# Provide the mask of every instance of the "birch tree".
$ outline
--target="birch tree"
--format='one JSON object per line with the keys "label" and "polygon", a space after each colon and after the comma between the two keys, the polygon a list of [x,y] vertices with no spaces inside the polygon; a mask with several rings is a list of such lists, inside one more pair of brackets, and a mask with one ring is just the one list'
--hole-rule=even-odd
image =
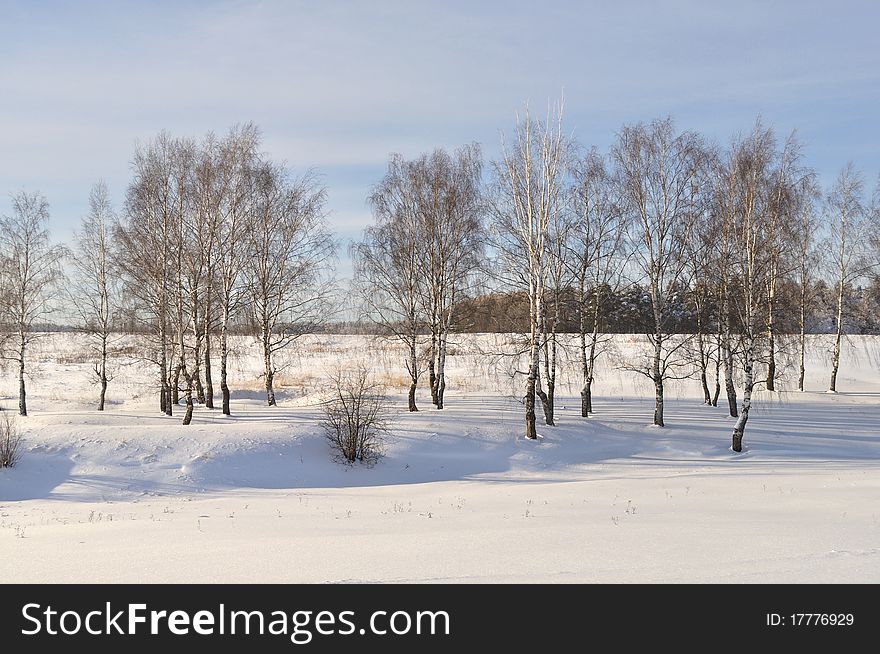
{"label": "birch tree", "polygon": [[798,348],[799,373],[798,378],[798,390],[804,392],[807,324],[811,313],[810,306],[814,298],[813,286],[815,279],[815,270],[818,264],[818,253],[816,245],[816,235],[820,225],[817,209],[817,202],[821,195],[814,175],[807,175],[800,181],[796,198],[795,220],[793,225],[795,258],[795,277],[798,290],[798,305],[799,309],[798,322],[799,329]]}
{"label": "birch tree", "polygon": [[763,128],[759,121],[747,137],[733,146],[730,161],[736,181],[736,200],[732,233],[731,270],[736,292],[732,300],[739,322],[743,376],[743,395],[732,437],[732,451],[742,452],[742,443],[756,385],[755,366],[760,357],[761,338],[766,336],[765,292],[768,274],[773,258],[772,245],[765,242],[764,235],[770,209],[772,180],[775,173],[774,166],[777,160],[776,144],[772,129]]}
{"label": "birch tree", "polygon": [[582,418],[593,412],[592,393],[597,359],[608,339],[600,333],[605,317],[605,306],[610,297],[619,290],[626,259],[625,247],[627,227],[624,214],[620,209],[605,159],[595,148],[574,162],[571,172],[572,184],[571,192],[572,214],[569,267],[576,286],[579,321],[579,352],[582,384],[580,393]]}
{"label": "birch tree", "polygon": [[827,247],[830,273],[834,282],[836,299],[835,328],[835,340],[833,350],[829,392],[837,392],[837,380],[840,364],[841,341],[846,329],[846,294],[851,285],[866,273],[868,269],[866,254],[865,224],[865,209],[863,197],[864,183],[862,176],[850,161],[840,172],[825,201],[826,220],[830,231]]}
{"label": "birch tree", "polygon": [[[712,329],[712,322],[717,319],[717,307],[713,306],[717,281],[714,268],[717,262],[714,257],[715,223],[708,213],[698,212],[694,227],[686,244],[687,262],[686,274],[690,281],[688,295],[695,322],[693,342],[696,367],[703,397],[703,404],[712,406],[713,397],[708,384],[708,371],[711,360],[710,330],[718,332]],[[716,386],[718,385],[716,373]]]}
{"label": "birch tree", "polygon": [[698,136],[691,132],[677,133],[671,118],[646,124],[624,126],[612,150],[622,201],[632,218],[634,265],[639,274],[646,282],[651,300],[653,329],[647,336],[653,351],[644,366],[632,366],[632,370],[651,378],[655,389],[654,425],[664,426],[664,384],[667,379],[684,377],[684,354],[688,338],[672,334],[670,302],[682,283],[686,267],[686,248],[696,213],[691,204],[691,186],[699,183],[702,145]]}
{"label": "birch tree", "polygon": [[[212,255],[208,264],[209,274],[217,289],[216,305],[219,310],[220,381],[223,415],[231,415],[230,390],[228,383],[228,361],[229,351],[228,338],[230,322],[235,312],[241,307],[246,295],[246,286],[241,283],[247,255],[247,235],[254,216],[254,179],[258,164],[259,132],[253,124],[233,128],[217,146],[211,215],[213,235],[211,242]],[[210,340],[206,340],[206,362],[210,360]],[[210,334],[210,326],[206,324],[206,339]]]}
{"label": "birch tree", "polygon": [[0,217],[0,268],[2,275],[2,308],[3,321],[14,337],[3,356],[17,365],[19,386],[19,415],[28,416],[26,381],[29,345],[40,335],[35,329],[39,322],[47,318],[52,308],[52,303],[60,291],[59,284],[62,279],[61,262],[65,254],[64,247],[52,244],[48,230],[49,208],[47,199],[41,193],[22,191],[12,197],[12,214]]}
{"label": "birch tree", "polygon": [[277,370],[276,354],[301,336],[314,330],[314,326],[325,317],[331,289],[324,276],[333,255],[334,243],[325,227],[323,209],[326,191],[311,172],[294,179],[284,167],[270,162],[264,162],[255,176],[253,218],[249,225],[245,276],[253,321],[263,357],[266,397],[268,406],[276,406],[274,381]]}
{"label": "birch tree", "polygon": [[472,144],[458,149],[452,155],[441,149],[412,163],[416,210],[421,223],[419,232],[424,240],[420,252],[424,281],[420,286],[423,290],[425,310],[431,330],[430,348],[428,362],[429,382],[433,404],[439,409],[443,408],[446,383],[445,366],[450,332],[455,323],[455,312],[459,298],[466,292],[481,259],[483,246],[481,233],[483,209],[480,179],[482,164],[479,146]]}
{"label": "birch tree", "polygon": [[80,327],[93,341],[95,353],[98,359],[94,364],[94,374],[100,389],[97,410],[104,411],[107,387],[111,377],[108,371],[108,357],[116,316],[119,310],[119,277],[113,265],[112,231],[116,218],[109,196],[107,186],[102,180],[93,186],[89,198],[89,214],[83,218],[79,231],[74,236],[75,247],[71,257],[73,273],[70,296],[75,309]]}
{"label": "birch tree", "polygon": [[562,108],[560,104],[555,110],[550,110],[544,122],[533,120],[527,111],[523,118],[518,117],[512,142],[502,141],[502,157],[495,165],[495,201],[493,209],[495,245],[508,277],[516,281],[527,294],[529,306],[529,329],[527,351],[528,365],[524,400],[525,412],[525,436],[529,439],[537,439],[535,408],[536,393],[540,371],[546,284],[550,261],[551,231],[563,201],[563,189],[569,144],[562,132]]}
{"label": "birch tree", "polygon": [[[546,425],[555,426],[555,394],[560,352],[558,331],[561,319],[562,305],[569,286],[568,264],[570,223],[564,211],[557,209],[552,215],[546,241],[546,278],[543,285],[545,297],[542,302],[543,310],[539,317],[541,340],[541,358],[543,366],[543,378],[539,375],[536,382],[536,393],[541,402]],[[563,203],[564,199],[557,202]]]}
{"label": "birch tree", "polygon": [[133,161],[133,178],[127,189],[124,213],[114,232],[116,243],[116,265],[124,274],[123,285],[125,295],[136,302],[138,316],[152,332],[153,344],[147,358],[158,367],[160,411],[168,415],[173,414],[172,370],[175,366],[173,348],[173,334],[171,323],[175,286],[174,253],[175,249],[174,226],[182,193],[178,187],[174,169],[174,160],[177,143],[168,133],[162,132],[153,140],[136,148]]}
{"label": "birch tree", "polygon": [[717,356],[723,371],[725,392],[729,417],[738,417],[739,413],[734,373],[734,327],[732,323],[734,316],[734,293],[735,289],[733,267],[736,214],[738,207],[738,170],[735,148],[731,148],[726,155],[717,159],[713,171],[714,188],[713,219],[716,233],[714,254],[717,262],[717,301],[718,305]]}
{"label": "birch tree", "polygon": [[418,411],[416,393],[423,366],[419,356],[420,334],[427,322],[425,318],[424,223],[419,216],[419,202],[418,183],[412,164],[398,155],[391,155],[385,176],[374,188],[369,199],[375,223],[366,229],[361,241],[352,246],[351,253],[354,265],[354,282],[359,291],[365,317],[406,347],[407,355],[404,364],[410,380],[408,395],[408,408],[410,412]]}
{"label": "birch tree", "polygon": [[[173,227],[174,231],[173,269],[175,277],[174,292],[174,319],[177,350],[176,365],[173,380],[173,403],[177,403],[181,377],[184,381],[185,412],[182,422],[183,426],[191,424],[194,408],[194,392],[199,373],[201,348],[200,319],[200,291],[205,281],[204,259],[194,236],[200,228],[195,189],[195,162],[197,155],[197,146],[192,140],[178,140],[173,162],[175,183],[179,190],[180,197],[174,217]],[[192,330],[192,345],[188,344],[188,332]],[[188,365],[188,353],[192,351],[192,363]]]}
{"label": "birch tree", "polygon": [[766,244],[768,255],[768,266],[766,282],[767,334],[767,347],[766,360],[767,368],[766,387],[768,391],[776,391],[777,365],[777,341],[778,335],[777,319],[779,287],[781,281],[788,273],[789,256],[793,239],[792,228],[794,222],[795,190],[799,176],[803,173],[798,168],[801,147],[793,132],[784,144],[775,172],[766,210],[767,215],[763,223],[763,238]]}

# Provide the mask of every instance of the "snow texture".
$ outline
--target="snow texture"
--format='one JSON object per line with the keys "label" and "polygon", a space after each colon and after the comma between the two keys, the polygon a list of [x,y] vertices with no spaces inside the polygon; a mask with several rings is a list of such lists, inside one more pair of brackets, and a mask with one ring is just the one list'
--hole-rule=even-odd
{"label": "snow texture", "polygon": [[[696,380],[669,384],[665,429],[648,427],[653,408],[651,382],[615,368],[624,357],[638,357],[645,345],[639,336],[618,336],[596,375],[593,418],[580,418],[574,364],[560,382],[556,427],[543,426],[539,408],[539,441],[523,440],[522,378],[510,381],[507,361],[492,357],[504,336],[456,336],[448,362],[447,409],[434,410],[425,386],[419,390],[420,413],[406,413],[402,350],[365,336],[313,336],[292,346],[278,382],[279,407],[262,406],[259,354],[250,340],[234,342],[232,418],[198,407],[191,426],[159,414],[151,367],[134,359],[122,359],[108,392],[108,411],[92,410],[98,389],[88,383],[89,363],[81,336],[51,335],[34,346],[35,371],[29,389],[30,417],[17,419],[25,437],[20,465],[0,472],[0,581],[14,582],[880,582],[880,370],[877,337],[851,338],[844,350],[837,394],[827,394],[831,337],[811,337],[806,391],[757,392],[741,455],[730,451],[732,421],[721,407],[702,407]],[[391,389],[396,414],[384,457],[373,468],[336,463],[318,425],[323,375],[338,362],[368,361]],[[16,385],[8,371],[0,388],[5,408],[14,413]]]}

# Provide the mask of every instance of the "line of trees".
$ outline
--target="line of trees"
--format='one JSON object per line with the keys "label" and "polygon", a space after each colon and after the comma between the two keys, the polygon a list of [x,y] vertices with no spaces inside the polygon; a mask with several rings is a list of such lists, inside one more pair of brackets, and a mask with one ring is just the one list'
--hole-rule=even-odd
{"label": "line of trees", "polygon": [[[829,391],[836,391],[842,336],[854,325],[854,304],[867,304],[880,288],[880,184],[872,200],[866,198],[863,178],[850,163],[824,195],[813,171],[803,163],[800,143],[794,133],[780,143],[773,129],[758,120],[750,131],[721,146],[692,131],[679,130],[670,118],[622,126],[608,152],[582,148],[564,131],[560,104],[539,121],[525,111],[490,168],[492,177],[480,187],[478,152],[472,146],[452,156],[442,150],[410,161],[395,155],[370,199],[375,221],[352,250],[366,317],[408,346],[409,408],[416,411],[416,393],[423,361],[429,361],[431,397],[439,408],[436,391],[437,351],[444,345],[443,326],[436,322],[435,279],[449,283],[449,330],[472,330],[475,322],[525,334],[510,355],[523,360],[525,437],[537,439],[536,408],[540,401],[546,425],[555,424],[555,391],[563,332],[577,332],[582,417],[590,416],[597,360],[613,331],[643,331],[648,345],[642,358],[625,364],[626,369],[649,378],[655,389],[653,424],[663,427],[665,387],[673,379],[698,377],[705,405],[717,406],[723,386],[729,415],[735,418],[731,449],[740,452],[756,386],[776,391],[782,346],[797,348],[799,390],[803,390],[806,334],[833,304],[834,345]],[[431,220],[444,220],[468,256],[456,275],[437,274],[432,257],[446,251],[431,237]],[[475,172],[438,180],[435,161],[458,161],[458,167]],[[430,343],[428,357],[419,356],[424,342]]]}
{"label": "line of trees", "polygon": [[214,408],[214,346],[218,340],[221,412],[230,415],[229,352],[228,335],[235,321],[246,322],[260,343],[264,362],[266,403],[275,405],[274,379],[278,369],[277,352],[328,316],[335,242],[326,225],[324,206],[326,190],[311,171],[298,177],[260,152],[260,134],[253,124],[236,126],[222,139],[210,134],[200,141],[174,137],[164,132],[135,149],[131,178],[121,213],[114,212],[106,185],[101,181],[91,190],[88,215],[83,218],[71,250],[51,243],[48,230],[49,204],[39,192],[14,195],[12,214],[1,219],[3,357],[17,364],[20,384],[19,413],[27,416],[26,385],[28,347],[40,335],[36,327],[59,313],[71,313],[79,329],[89,335],[94,352],[94,374],[100,388],[97,409],[104,410],[107,387],[113,376],[108,357],[123,320],[137,322],[138,330],[149,335],[147,348],[139,354],[157,367],[158,408],[169,416],[184,398],[183,424],[190,424],[195,404]]}
{"label": "line of trees", "polygon": [[[729,416],[736,418],[731,449],[741,451],[755,387],[776,390],[783,348],[797,349],[799,389],[804,387],[806,335],[823,319],[835,334],[829,391],[837,391],[842,339],[857,319],[855,304],[880,303],[880,188],[868,199],[864,177],[849,163],[825,192],[804,160],[795,133],[782,141],[759,120],[750,131],[722,146],[667,119],[622,126],[607,152],[582,147],[565,131],[561,104],[540,121],[525,111],[502,142],[500,156],[485,167],[478,144],[406,158],[395,154],[368,198],[374,221],[350,250],[354,266],[353,290],[373,331],[404,344],[409,411],[418,411],[417,390],[424,379],[434,407],[445,408],[446,362],[452,336],[480,324],[504,322],[522,336],[508,355],[523,363],[525,436],[537,439],[537,405],[547,425],[556,424],[556,387],[566,332],[575,332],[582,417],[592,414],[597,365],[613,331],[640,331],[647,336],[643,356],[625,365],[654,386],[653,424],[663,427],[666,386],[671,379],[698,378],[704,403],[717,407],[723,387]],[[30,345],[63,299],[79,329],[90,336],[101,410],[114,372],[110,356],[122,324],[146,334],[148,346],[139,354],[155,367],[159,410],[169,415],[183,402],[183,424],[190,424],[197,403],[213,409],[218,378],[222,413],[230,415],[229,335],[245,323],[262,348],[266,404],[274,405],[279,353],[303,334],[327,328],[334,286],[330,271],[336,243],[325,222],[326,189],[312,171],[299,176],[261,152],[259,129],[250,123],[198,140],[162,133],[135,148],[124,204],[115,212],[106,184],[96,184],[70,250],[50,241],[48,201],[37,192],[14,195],[10,214],[0,218],[0,312],[3,359],[17,368],[20,414],[27,415],[26,379]]]}

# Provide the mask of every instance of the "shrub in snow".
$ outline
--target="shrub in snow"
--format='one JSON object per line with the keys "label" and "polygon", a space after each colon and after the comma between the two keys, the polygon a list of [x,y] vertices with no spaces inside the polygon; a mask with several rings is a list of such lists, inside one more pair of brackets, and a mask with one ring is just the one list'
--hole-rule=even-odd
{"label": "shrub in snow", "polygon": [[0,418],[0,468],[8,468],[14,466],[18,459],[21,440],[21,435],[15,421],[15,417],[10,415],[7,411],[2,411],[2,418]]}
{"label": "shrub in snow", "polygon": [[322,405],[324,416],[322,424],[331,447],[343,457],[347,463],[362,462],[373,462],[381,455],[382,443],[386,434],[387,414],[387,399],[382,385],[375,381],[370,371],[360,366],[353,370],[340,370],[330,375],[331,395]]}

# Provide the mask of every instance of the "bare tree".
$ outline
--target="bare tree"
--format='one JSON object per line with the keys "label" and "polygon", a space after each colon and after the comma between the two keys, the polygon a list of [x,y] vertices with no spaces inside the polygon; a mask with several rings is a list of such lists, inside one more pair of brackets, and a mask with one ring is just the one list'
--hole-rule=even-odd
{"label": "bare tree", "polygon": [[523,118],[518,117],[513,143],[502,142],[502,159],[495,164],[494,230],[496,247],[507,275],[527,293],[529,306],[528,365],[525,395],[525,437],[531,439],[537,439],[535,408],[535,400],[539,377],[545,313],[545,287],[550,263],[551,231],[563,204],[563,186],[569,144],[562,132],[562,104],[553,111],[549,111],[545,122],[534,121],[527,112]]}
{"label": "bare tree", "polygon": [[158,367],[160,391],[160,410],[167,415],[172,415],[175,395],[172,391],[171,374],[175,366],[172,342],[171,322],[176,276],[174,267],[175,235],[174,227],[179,205],[182,201],[182,190],[178,188],[174,165],[177,141],[163,131],[154,140],[136,148],[132,166],[134,175],[127,191],[124,215],[115,229],[117,267],[123,272],[125,294],[136,302],[139,317],[146,322],[153,335],[155,345],[146,357]]}
{"label": "bare tree", "polygon": [[841,341],[846,327],[845,299],[848,288],[868,271],[869,267],[866,255],[865,222],[865,208],[863,198],[864,181],[861,175],[850,161],[841,171],[825,202],[826,218],[830,233],[827,246],[829,266],[835,284],[836,296],[835,341],[832,357],[832,367],[829,390],[835,393],[840,362]]}
{"label": "bare tree", "polygon": [[720,387],[718,376],[718,366],[723,370],[724,382],[729,417],[738,417],[739,413],[736,389],[734,378],[734,297],[735,287],[733,265],[735,246],[735,232],[736,214],[738,207],[738,170],[735,159],[735,151],[730,151],[726,157],[717,157],[713,166],[714,196],[712,223],[716,233],[714,255],[717,262],[716,274],[718,279],[716,298],[718,306],[718,320],[716,338],[716,387]]}
{"label": "bare tree", "polygon": [[[233,315],[244,301],[246,288],[240,283],[247,256],[247,234],[254,214],[254,182],[260,138],[258,129],[252,123],[232,129],[224,140],[218,144],[212,179],[210,227],[213,233],[207,264],[210,278],[215,281],[217,289],[216,303],[219,307],[220,351],[220,380],[223,415],[230,415],[230,389],[228,385],[229,326]],[[206,319],[206,378],[210,360],[210,328],[213,323]],[[209,298],[207,316],[214,307]]]}
{"label": "bare tree", "polygon": [[95,377],[100,386],[97,410],[104,411],[107,387],[111,377],[108,371],[108,356],[115,320],[119,307],[119,291],[118,276],[113,266],[112,231],[116,219],[109,196],[107,186],[102,180],[93,186],[89,198],[89,214],[83,218],[79,231],[75,235],[75,247],[70,258],[74,274],[70,286],[72,304],[76,311],[80,327],[94,342],[98,360],[94,364]]}
{"label": "bare tree", "polygon": [[[718,331],[712,329],[713,320],[717,319],[717,310],[713,305],[717,281],[714,268],[717,262],[714,256],[714,247],[717,236],[715,221],[709,212],[698,211],[694,226],[686,245],[687,262],[686,275],[690,280],[688,296],[695,322],[695,331],[693,341],[695,368],[698,375],[705,405],[713,405],[713,396],[708,383],[708,371],[712,356],[710,340],[710,333]],[[716,367],[716,387],[719,387]]]}
{"label": "bare tree", "polygon": [[0,217],[0,250],[3,292],[0,296],[3,321],[14,336],[14,345],[2,354],[4,358],[15,362],[18,366],[19,390],[19,415],[27,416],[26,386],[27,356],[28,347],[39,335],[34,328],[42,320],[47,318],[52,309],[52,303],[59,291],[59,283],[62,279],[61,261],[65,255],[64,247],[51,244],[48,228],[49,214],[49,203],[42,194],[22,191],[12,197],[12,215]]}
{"label": "bare tree", "polygon": [[732,447],[733,452],[741,452],[744,433],[749,416],[756,381],[755,366],[760,357],[761,338],[766,335],[766,307],[764,301],[768,274],[773,262],[773,244],[767,242],[764,238],[778,156],[773,130],[762,127],[760,120],[748,136],[733,146],[729,159],[736,182],[736,192],[734,220],[732,227],[731,270],[737,294],[730,299],[738,316],[743,370],[743,395],[738,417],[733,430]]}
{"label": "bare tree", "polygon": [[573,222],[569,241],[571,252],[569,267],[576,284],[579,321],[579,349],[582,379],[581,396],[581,416],[587,418],[592,411],[592,385],[595,379],[596,361],[608,339],[599,332],[604,320],[605,306],[611,295],[619,290],[626,259],[625,247],[627,226],[615,194],[615,189],[604,158],[594,147],[584,157],[574,162],[571,173],[573,184],[571,191]]}
{"label": "bare tree", "polygon": [[[204,259],[194,236],[200,229],[195,190],[195,161],[197,154],[197,145],[191,139],[180,139],[177,145],[174,158],[174,176],[181,196],[174,217],[173,228],[174,232],[173,265],[175,280],[173,288],[174,302],[173,312],[177,349],[177,364],[174,371],[173,400],[177,404],[177,394],[180,388],[180,377],[184,380],[185,413],[182,422],[183,426],[191,424],[194,408],[194,388],[199,372],[201,341],[199,312],[201,307],[199,292],[204,282]],[[192,343],[188,343],[188,333],[191,328],[193,336]],[[192,352],[192,366],[187,365],[188,354]]]}
{"label": "bare tree", "polygon": [[774,392],[777,375],[777,341],[778,335],[777,319],[779,287],[781,281],[788,273],[791,245],[793,238],[792,227],[795,222],[796,189],[798,180],[803,173],[798,166],[801,148],[794,131],[786,141],[780,154],[766,208],[766,217],[763,223],[763,238],[767,246],[768,264],[766,283],[767,337],[767,347],[766,360],[767,366],[766,389]]}
{"label": "bare tree", "polygon": [[546,259],[546,277],[544,283],[544,298],[542,302],[543,311],[539,317],[541,340],[541,359],[543,366],[543,378],[547,386],[546,391],[543,387],[541,374],[536,379],[536,393],[541,402],[546,425],[555,426],[555,391],[559,365],[560,347],[558,331],[561,321],[563,305],[570,283],[568,259],[570,251],[568,243],[571,226],[568,214],[563,210],[557,210],[552,215],[547,236]]}
{"label": "bare tree", "polygon": [[692,205],[693,186],[699,184],[703,148],[698,136],[691,132],[677,133],[671,119],[623,127],[612,150],[616,165],[621,198],[633,221],[633,261],[639,274],[646,280],[652,307],[653,329],[648,335],[653,352],[646,365],[629,368],[650,378],[655,386],[654,425],[664,426],[664,383],[667,379],[683,377],[684,352],[688,339],[683,336],[676,337],[669,332],[673,328],[669,306],[673,296],[681,288],[686,268],[686,247],[697,213]]}
{"label": "bare tree", "polygon": [[369,200],[376,224],[366,229],[362,241],[352,246],[351,252],[354,263],[354,284],[359,290],[365,317],[406,347],[407,353],[405,364],[410,380],[408,407],[411,412],[418,411],[416,393],[422,368],[418,351],[421,331],[425,324],[424,311],[424,223],[419,216],[418,182],[415,178],[413,165],[398,155],[393,155],[389,161],[386,174],[373,190]]}
{"label": "bare tree", "polygon": [[444,150],[437,150],[429,156],[424,156],[410,164],[416,199],[416,211],[421,224],[420,234],[424,240],[419,252],[424,279],[420,285],[431,334],[428,364],[429,381],[433,403],[439,409],[444,408],[444,393],[446,385],[445,367],[450,332],[455,323],[455,311],[459,298],[466,292],[480,263],[483,248],[481,231],[483,211],[480,182],[482,164],[479,146],[473,144],[459,148],[452,156]]}
{"label": "bare tree", "polygon": [[799,183],[796,196],[796,208],[794,226],[795,272],[798,291],[799,321],[799,333],[798,348],[799,362],[798,391],[804,391],[807,322],[810,315],[810,304],[814,298],[813,285],[818,259],[816,243],[816,234],[819,228],[819,219],[816,208],[817,201],[821,195],[814,175],[807,175]]}
{"label": "bare tree", "polygon": [[275,354],[304,334],[313,331],[315,324],[326,316],[330,287],[324,276],[334,252],[334,243],[325,228],[323,208],[326,192],[311,172],[294,180],[281,165],[264,162],[255,175],[253,220],[249,223],[245,276],[254,324],[263,355],[267,405],[276,406],[274,379],[277,372]]}

